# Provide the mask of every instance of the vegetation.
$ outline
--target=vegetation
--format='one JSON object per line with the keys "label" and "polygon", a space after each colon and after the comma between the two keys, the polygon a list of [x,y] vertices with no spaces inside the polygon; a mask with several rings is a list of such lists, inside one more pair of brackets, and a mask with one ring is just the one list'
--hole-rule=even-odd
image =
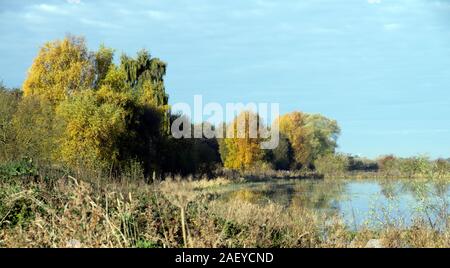
{"label": "vegetation", "polygon": [[[251,127],[264,127],[258,114],[243,110],[233,121],[218,128],[227,133],[225,138],[176,139],[169,134],[170,124],[184,115],[171,113],[164,82],[166,64],[143,49],[133,57],[122,54],[117,64],[114,60],[114,50],[103,45],[96,51],[88,51],[84,38],[69,36],[63,39],[45,43],[33,62],[21,90],[0,87],[0,247],[315,247],[337,247],[364,246],[371,237],[383,238],[387,246],[448,247],[449,237],[448,228],[443,232],[418,220],[412,227],[353,231],[338,218],[324,215],[300,205],[259,204],[255,193],[248,191],[237,192],[232,199],[220,198],[220,186],[270,178],[324,178],[353,177],[363,173],[365,177],[441,178],[450,178],[450,162],[444,159],[432,160],[424,156],[400,158],[391,155],[372,160],[336,153],[339,130],[337,122],[320,115],[296,111],[280,116],[274,123],[280,126],[280,145],[272,150],[262,150],[260,145],[265,140],[261,135],[251,136]],[[188,180],[180,177],[201,178],[217,178],[213,180]],[[244,132],[237,131],[239,124],[244,126]]]}
{"label": "vegetation", "polygon": [[[50,177],[40,173],[36,180],[30,180],[27,175],[18,176],[15,180],[0,181],[0,247],[365,247],[371,239],[381,240],[384,247],[449,247],[450,235],[448,227],[438,231],[425,221],[418,220],[408,227],[393,224],[389,222],[377,229],[363,227],[357,231],[346,225],[341,218],[323,213],[304,205],[304,196],[297,194],[298,199],[293,200],[288,206],[271,202],[258,203],[258,193],[246,190],[238,191],[229,198],[221,198],[226,187],[246,182],[235,182],[225,179],[193,181],[168,179],[160,183],[146,184],[141,181],[98,179],[92,181],[78,180],[70,176]],[[310,202],[323,202],[323,197],[318,196]],[[448,217],[443,219],[449,225]],[[324,185],[326,192],[331,190]]]}
{"label": "vegetation", "polygon": [[[119,64],[114,64],[114,50],[103,45],[95,52],[88,51],[84,38],[69,36],[64,39],[46,43],[39,51],[28,73],[21,91],[2,88],[0,98],[2,103],[1,132],[1,162],[19,161],[24,158],[31,158],[39,167],[52,166],[80,175],[119,177],[132,165],[140,164],[146,178],[163,177],[167,174],[210,176],[222,167],[243,172],[253,169],[266,170],[287,170],[314,169],[315,161],[322,156],[334,153],[339,130],[336,122],[322,116],[295,112],[281,116],[278,120],[281,127],[281,145],[273,150],[262,150],[260,145],[264,140],[258,131],[257,136],[249,135],[255,121],[256,129],[264,128],[258,114],[244,110],[231,122],[223,126],[226,138],[176,139],[169,135],[170,124],[182,115],[171,114],[164,82],[166,64],[158,58],[154,58],[145,50],[139,51],[135,57],[121,55]],[[241,123],[245,128],[244,132],[239,131]]]}

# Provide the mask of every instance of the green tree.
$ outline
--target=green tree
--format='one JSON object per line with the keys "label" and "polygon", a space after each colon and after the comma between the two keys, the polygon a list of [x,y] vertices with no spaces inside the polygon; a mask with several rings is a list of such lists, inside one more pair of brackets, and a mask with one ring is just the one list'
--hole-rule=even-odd
{"label": "green tree", "polygon": [[291,166],[293,160],[292,159],[292,150],[291,145],[287,137],[282,134],[281,133],[278,147],[274,149],[273,149],[271,153],[271,158],[274,168],[280,170],[288,170]]}
{"label": "green tree", "polygon": [[164,77],[166,73],[166,63],[157,58],[152,58],[150,54],[145,50],[142,50],[137,53],[136,59],[123,54],[121,58],[121,68],[125,71],[127,83],[139,97],[139,101],[144,105],[156,107],[163,115],[162,129],[165,134],[169,134],[169,117],[170,109],[168,102],[169,97],[165,90],[164,81]]}
{"label": "green tree", "polygon": [[318,114],[314,114],[310,115],[307,115],[305,122],[305,128],[308,134],[308,146],[310,154],[307,161],[308,164],[314,164],[315,160],[320,157],[324,155],[333,154],[337,146],[337,139],[340,133],[340,129],[336,121],[330,119]]}

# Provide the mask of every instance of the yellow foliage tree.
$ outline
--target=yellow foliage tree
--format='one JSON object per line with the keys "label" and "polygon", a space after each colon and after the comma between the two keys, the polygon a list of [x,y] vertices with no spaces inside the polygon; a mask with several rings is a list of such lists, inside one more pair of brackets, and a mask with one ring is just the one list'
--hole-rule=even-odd
{"label": "yellow foliage tree", "polygon": [[40,50],[32,65],[24,82],[23,87],[24,96],[38,96],[46,99],[54,105],[64,100],[70,95],[83,89],[90,88],[93,84],[95,75],[94,66],[90,53],[88,51],[83,38],[79,37],[68,36],[64,39],[46,43]]}
{"label": "yellow foliage tree", "polygon": [[[227,128],[227,137],[220,143],[227,148],[221,148],[221,152],[226,152],[226,154],[222,156],[224,161],[224,165],[226,168],[237,169],[244,169],[253,167],[264,159],[264,152],[261,148],[261,143],[263,140],[258,130],[259,125],[261,122],[259,116],[249,111],[243,111],[235,119]],[[256,135],[251,135],[252,131],[256,131]]]}
{"label": "yellow foliage tree", "polygon": [[309,165],[313,164],[316,159],[321,156],[334,153],[335,149],[337,146],[336,140],[340,131],[336,121],[327,118],[318,114],[308,114],[296,111],[283,115],[278,118],[280,133],[288,139],[292,149],[294,162],[294,168],[308,167]]}
{"label": "yellow foliage tree", "polygon": [[[119,156],[119,148],[117,143],[119,138],[126,130],[126,110],[110,101],[106,101],[103,96],[99,97],[94,90],[86,90],[76,94],[69,100],[65,101],[59,105],[56,111],[58,116],[64,120],[65,124],[65,130],[59,141],[60,147],[59,151],[61,160],[73,167],[81,167],[93,169],[104,169],[116,162]],[[113,98],[112,94],[107,97]]]}
{"label": "yellow foliage tree", "polygon": [[309,131],[305,128],[306,114],[299,112],[293,112],[281,116],[277,119],[279,124],[279,129],[280,133],[284,135],[289,141],[293,152],[294,168],[298,168],[307,164],[310,156],[310,148],[308,143],[309,135]]}

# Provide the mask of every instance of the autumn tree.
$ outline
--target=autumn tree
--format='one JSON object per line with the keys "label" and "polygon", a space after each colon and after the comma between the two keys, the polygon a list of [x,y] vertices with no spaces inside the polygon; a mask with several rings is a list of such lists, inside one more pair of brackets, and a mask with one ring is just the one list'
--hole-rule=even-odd
{"label": "autumn tree", "polygon": [[260,125],[262,123],[258,115],[249,111],[242,111],[229,126],[227,126],[226,136],[221,143],[221,146],[226,147],[221,149],[222,152],[226,152],[226,154],[222,156],[225,168],[236,169],[244,169],[254,167],[257,163],[261,163],[264,159],[265,153],[263,149],[261,149],[261,143],[263,140],[259,131]]}
{"label": "autumn tree", "polygon": [[293,112],[281,116],[277,119],[278,121],[280,134],[285,137],[286,137],[289,142],[291,149],[293,164],[292,162],[291,167],[295,169],[300,168],[308,164],[311,153],[311,149],[309,145],[309,138],[310,132],[305,128],[306,120],[307,116],[303,113],[299,112]]}
{"label": "autumn tree", "polygon": [[0,82],[0,161],[9,161],[13,159],[17,152],[15,144],[15,134],[12,122],[13,116],[17,109],[21,96],[21,91],[8,89]]}
{"label": "autumn tree", "polygon": [[38,96],[47,100],[52,104],[55,105],[64,100],[75,92],[92,87],[95,77],[94,70],[94,66],[91,55],[86,46],[84,39],[80,37],[69,36],[64,39],[46,43],[40,50],[33,63],[23,84],[24,97],[33,96]]}
{"label": "autumn tree", "polygon": [[166,64],[157,58],[152,58],[146,50],[140,51],[135,58],[122,55],[120,65],[114,65],[114,50],[101,45],[97,51],[93,52],[88,51],[84,38],[69,36],[64,39],[46,43],[40,50],[31,67],[23,86],[24,98],[18,109],[19,112],[15,119],[17,127],[25,129],[19,136],[23,149],[34,157],[50,158],[74,168],[80,167],[106,169],[117,169],[133,160],[143,164],[147,172],[153,169],[157,169],[160,164],[157,153],[161,148],[168,129],[165,120],[169,112],[168,99],[164,85],[164,77],[166,70]]}
{"label": "autumn tree", "polygon": [[300,112],[292,112],[281,116],[277,119],[279,126],[280,134],[288,139],[289,142],[292,149],[292,155],[293,163],[290,167],[297,169],[303,167],[309,167],[314,165],[314,161],[321,156],[334,153],[337,143],[336,141],[340,131],[336,121],[317,114],[312,115]]}
{"label": "autumn tree", "polygon": [[[61,158],[67,163],[74,167],[85,165],[93,167],[97,166],[103,169],[116,170],[120,169],[132,161],[136,161],[143,164],[145,173],[158,168],[158,164],[156,156],[156,148],[160,145],[161,121],[162,113],[155,104],[142,102],[141,95],[137,90],[144,90],[136,88],[134,84],[129,82],[126,70],[122,67],[115,65],[108,59],[109,65],[107,73],[103,75],[99,73],[96,77],[103,77],[98,83],[97,89],[85,90],[75,94],[59,106],[57,110],[59,117],[63,119],[66,125],[66,129],[60,140],[61,151]],[[83,152],[77,154],[81,147]]]}
{"label": "autumn tree", "polygon": [[55,111],[59,104],[67,100],[75,94],[92,87],[95,76],[95,66],[92,54],[88,51],[84,39],[80,37],[68,36],[64,39],[45,43],[34,60],[22,87],[24,96],[18,106],[17,111],[12,121],[15,129],[17,142],[17,150],[24,156],[31,157],[39,161],[46,161],[59,160],[58,141],[63,127],[57,119]]}
{"label": "autumn tree", "polygon": [[126,110],[122,107],[113,103],[117,95],[111,94],[105,97],[97,95],[93,90],[86,90],[76,94],[69,100],[63,102],[57,109],[58,116],[64,120],[65,124],[64,132],[59,140],[60,144],[60,157],[64,162],[73,167],[82,167],[85,169],[105,169],[115,164],[119,157],[119,151],[118,140],[126,131]]}

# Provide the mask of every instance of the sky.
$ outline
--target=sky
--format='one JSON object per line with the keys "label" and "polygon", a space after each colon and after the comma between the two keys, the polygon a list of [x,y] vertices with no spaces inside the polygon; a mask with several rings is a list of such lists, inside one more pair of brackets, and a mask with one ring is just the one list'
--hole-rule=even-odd
{"label": "sky", "polygon": [[96,50],[101,43],[116,49],[116,59],[123,53],[132,55],[142,48],[148,49],[152,55],[168,63],[166,86],[172,104],[179,102],[193,103],[194,94],[202,94],[204,102],[260,102],[279,103],[281,113],[299,110],[310,113],[319,113],[337,120],[342,130],[338,151],[370,157],[392,153],[402,156],[425,154],[433,158],[450,156],[450,0],[251,0],[241,1],[219,0],[139,0],[117,1],[60,0],[14,1],[0,0],[0,78],[6,86],[20,87],[39,48],[46,41],[64,38],[65,34],[84,35],[91,50]]}

